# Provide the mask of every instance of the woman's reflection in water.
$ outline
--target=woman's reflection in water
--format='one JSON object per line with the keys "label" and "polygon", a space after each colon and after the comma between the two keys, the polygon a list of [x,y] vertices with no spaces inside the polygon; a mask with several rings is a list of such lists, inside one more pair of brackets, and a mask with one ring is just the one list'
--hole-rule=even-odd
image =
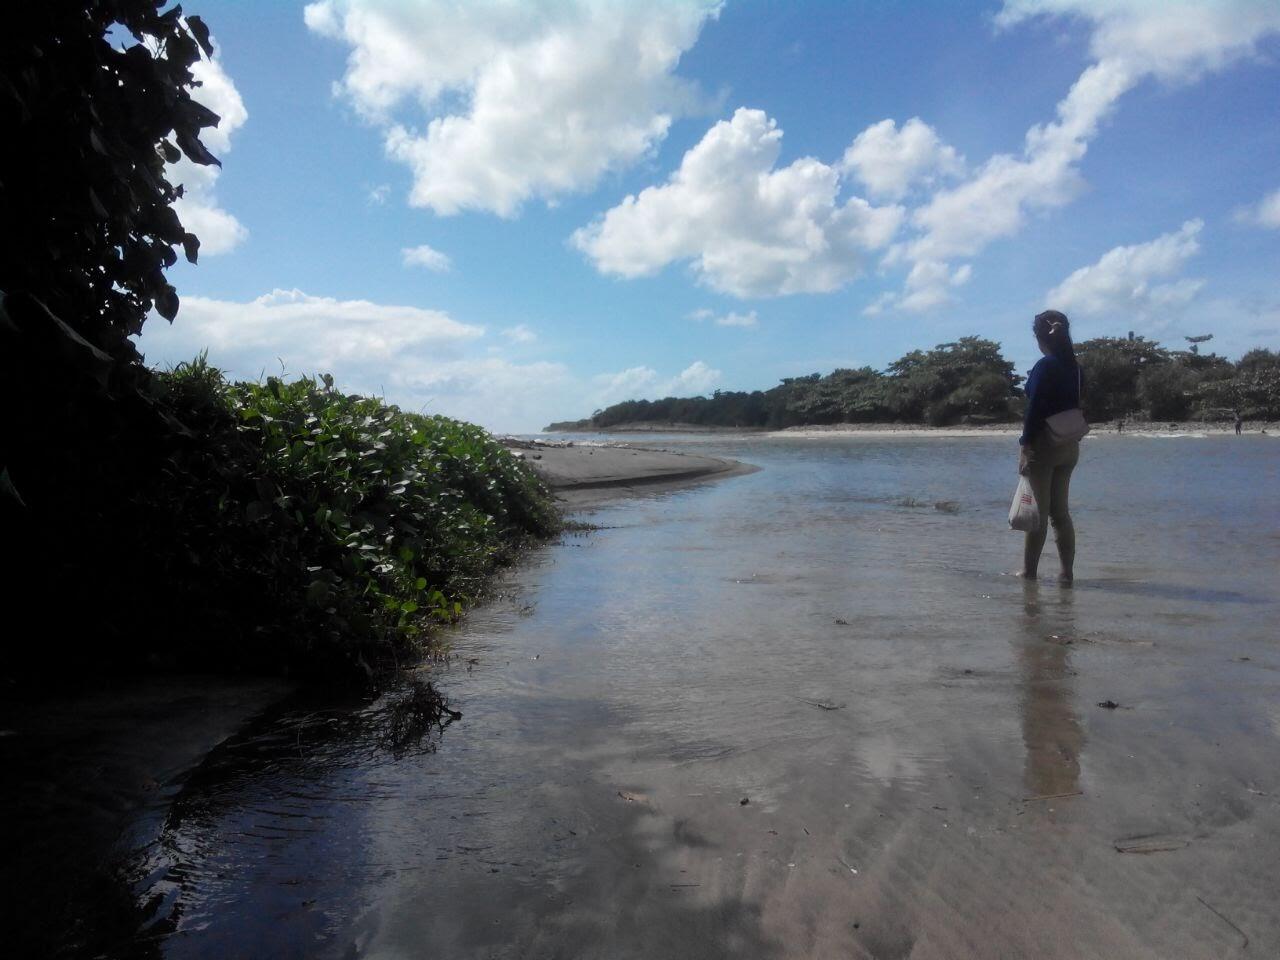
{"label": "woman's reflection in water", "polygon": [[1080,756],[1084,741],[1081,725],[1073,707],[1075,675],[1069,664],[1070,641],[1075,635],[1074,624],[1073,591],[1069,589],[1056,590],[1049,597],[1042,597],[1038,583],[1028,581],[1024,586],[1024,619],[1018,654],[1022,685],[1021,717],[1025,754],[1024,782],[1028,797],[1049,797],[1079,792]]}

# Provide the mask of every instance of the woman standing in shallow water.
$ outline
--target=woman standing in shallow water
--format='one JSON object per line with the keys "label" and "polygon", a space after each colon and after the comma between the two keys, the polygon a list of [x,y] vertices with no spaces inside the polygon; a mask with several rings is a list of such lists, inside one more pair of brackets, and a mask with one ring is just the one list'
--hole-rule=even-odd
{"label": "woman standing in shallow water", "polygon": [[1049,309],[1034,318],[1033,331],[1043,356],[1030,371],[1025,390],[1027,401],[1023,432],[1020,438],[1019,473],[1029,478],[1040,515],[1039,528],[1025,533],[1023,568],[1020,575],[1035,580],[1049,522],[1053,523],[1056,544],[1061,564],[1061,580],[1068,583],[1072,582],[1075,551],[1075,531],[1069,512],[1069,482],[1079,457],[1079,441],[1054,442],[1045,423],[1049,416],[1081,406],[1082,379],[1070,334],[1068,318],[1060,312]]}

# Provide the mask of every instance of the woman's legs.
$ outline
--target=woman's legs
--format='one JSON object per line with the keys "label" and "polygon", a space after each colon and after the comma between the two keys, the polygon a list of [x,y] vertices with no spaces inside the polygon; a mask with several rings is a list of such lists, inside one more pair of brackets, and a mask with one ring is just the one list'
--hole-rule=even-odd
{"label": "woman's legs", "polygon": [[1053,522],[1056,542],[1062,568],[1062,578],[1067,581],[1072,580],[1075,554],[1075,533],[1068,509],[1070,476],[1078,460],[1078,443],[1058,447],[1038,443],[1028,477],[1040,514],[1040,523],[1037,529],[1025,533],[1023,576],[1032,580],[1036,577],[1049,523]]}
{"label": "woman's legs", "polygon": [[1077,460],[1073,457],[1068,463],[1054,468],[1050,484],[1050,507],[1049,518],[1053,525],[1055,533],[1055,541],[1060,559],[1062,581],[1072,582],[1076,543],[1074,526],[1069,513],[1069,489],[1070,477]]}

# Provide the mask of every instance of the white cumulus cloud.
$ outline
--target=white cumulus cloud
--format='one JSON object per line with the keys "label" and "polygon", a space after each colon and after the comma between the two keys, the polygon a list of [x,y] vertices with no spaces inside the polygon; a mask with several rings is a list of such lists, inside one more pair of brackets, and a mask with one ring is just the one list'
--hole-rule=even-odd
{"label": "white cumulus cloud", "polygon": [[911,118],[899,129],[893,119],[886,119],[867,128],[858,135],[842,157],[842,168],[851,172],[864,184],[872,195],[895,200],[903,197],[916,183],[928,183],[940,176],[953,176],[962,173],[963,161],[954,148],[944,143],[930,126],[918,118]]}
{"label": "white cumulus cloud", "polygon": [[690,261],[698,278],[713,289],[740,297],[833,291],[860,273],[868,252],[886,246],[898,228],[904,213],[900,206],[874,207],[857,196],[839,203],[839,170],[812,158],[802,158],[783,168],[776,168],[783,132],[761,111],[741,108],[727,121],[719,121],[685,156],[667,183],[628,197],[589,226],[575,231],[571,242],[590,257],[599,271],[629,278],[650,275],[677,261]]}
{"label": "white cumulus cloud", "polygon": [[[1121,97],[1145,78],[1186,82],[1254,53],[1260,40],[1280,31],[1280,4],[1235,0],[1007,0],[995,21],[1004,29],[1033,20],[1051,23],[1073,18],[1090,26],[1092,60],[1059,103],[1053,120],[1031,126],[1019,151],[995,154],[966,173],[964,160],[923,119],[883,120],[861,131],[835,166],[808,157],[776,170],[781,132],[762,112],[739,108],[732,120],[715,124],[666,182],[628,197],[571,238],[603,272],[625,277],[650,276],[675,261],[689,262],[697,278],[714,289],[740,297],[835,291],[860,273],[868,252],[887,247],[881,267],[909,267],[902,292],[883,294],[863,311],[872,315],[891,308],[922,312],[950,302],[970,274],[968,265],[953,262],[978,256],[993,242],[1019,234],[1033,218],[1069,204],[1083,188],[1081,161]],[[858,197],[838,200],[842,177],[857,178],[871,196],[897,202],[930,190],[909,212],[897,205],[874,207]],[[1268,206],[1252,213],[1254,222],[1268,223],[1280,213]],[[902,224],[908,235],[890,245]]]}
{"label": "white cumulus cloud", "polygon": [[346,73],[336,88],[366,119],[383,129],[387,155],[409,167],[415,176],[409,203],[447,216],[467,208],[514,216],[523,202],[592,188],[607,171],[625,169],[646,155],[664,138],[673,119],[689,110],[697,98],[693,88],[674,74],[680,58],[695,43],[703,23],[718,13],[719,3],[706,0],[658,0],[643,5],[608,0],[565,0],[553,3],[518,3],[507,0],[419,0],[413,3],[390,0],[322,0],[305,7],[305,22],[312,31],[351,46]]}
{"label": "white cumulus cloud", "polygon": [[1145,243],[1116,247],[1106,253],[1095,263],[1076,270],[1047,295],[1047,304],[1056,309],[1093,316],[1121,315],[1126,316],[1150,316],[1159,311],[1185,304],[1199,292],[1204,282],[1198,279],[1182,278],[1156,282],[1176,275],[1200,249],[1198,238],[1203,226],[1201,220],[1189,220],[1178,230]]}
{"label": "white cumulus cloud", "polygon": [[596,406],[603,407],[625,400],[651,398],[655,393],[655,387],[659,380],[659,374],[652,368],[645,366],[638,366],[611,373],[597,374],[593,379],[594,394]]}
{"label": "white cumulus cloud", "polygon": [[1268,0],[1006,0],[995,22],[1006,27],[1039,17],[1079,18],[1091,26],[1090,50],[1097,62],[1121,62],[1133,75],[1154,75],[1162,79],[1177,81],[1192,79],[1207,71],[1217,70],[1253,53],[1260,38],[1280,30],[1280,6]]}
{"label": "white cumulus cloud", "polygon": [[[218,205],[215,189],[221,170],[217,165],[197,165],[184,157],[167,168],[167,180],[183,186],[184,196],[175,201],[174,208],[185,229],[200,238],[200,255],[213,256],[231,251],[248,237],[248,231],[236,217]],[[201,54],[201,59],[192,65],[191,72],[201,85],[190,90],[192,98],[218,115],[221,119],[217,126],[203,129],[200,136],[202,142],[220,160],[230,151],[232,134],[247,121],[248,112],[234,83],[221,65],[216,54],[212,59]]]}
{"label": "white cumulus cloud", "polygon": [[423,362],[393,370],[386,383],[388,400],[395,399],[402,407],[430,414],[441,414],[477,423],[492,429],[533,433],[555,419],[563,419],[571,397],[573,407],[580,406],[583,388],[563,363],[548,361],[516,363],[500,356]]}
{"label": "white cumulus cloud", "polygon": [[555,361],[516,362],[505,356],[476,355],[486,340],[483,328],[459,322],[440,310],[316,296],[296,290],[277,290],[246,302],[191,296],[183,297],[178,318],[172,326],[154,317],[138,343],[150,364],[165,365],[187,360],[207,348],[210,361],[236,379],[257,379],[261,374],[293,376],[331,372],[341,390],[380,397],[405,409],[462,418],[493,429],[533,431],[587,402],[592,387]]}
{"label": "white cumulus cloud", "polygon": [[1280,229],[1280,188],[1266,195],[1255,205],[1250,206],[1238,212],[1236,219],[1241,222],[1260,226],[1271,229]]}
{"label": "white cumulus cloud", "polygon": [[933,260],[918,260],[912,265],[901,293],[889,291],[881,294],[861,311],[867,316],[877,316],[890,309],[896,309],[908,312],[923,313],[954,301],[952,291],[968,282],[973,274],[969,263],[953,269],[945,262]]}
{"label": "white cumulus cloud", "polygon": [[757,312],[753,310],[745,313],[731,312],[727,314],[715,317],[713,321],[717,326],[726,327],[751,328],[758,326],[758,319]]}
{"label": "white cumulus cloud", "polygon": [[710,391],[722,378],[722,372],[711,367],[703,361],[697,360],[665,384],[660,391],[662,395],[681,396],[702,395]]}
{"label": "white cumulus cloud", "polygon": [[551,421],[582,416],[592,408],[625,399],[706,394],[719,383],[723,374],[699,359],[670,377],[644,366],[592,377],[577,373],[555,359],[516,360],[504,350],[527,350],[537,337],[524,323],[501,330],[496,351],[481,327],[460,322],[443,311],[411,306],[317,296],[297,290],[278,289],[246,302],[185,295],[177,321],[170,325],[153,316],[138,344],[150,364],[162,367],[186,360],[207,349],[210,361],[234,379],[256,380],[263,375],[298,376],[331,373],[343,391],[381,397],[403,409],[460,418],[498,431],[535,432]]}
{"label": "white cumulus cloud", "polygon": [[519,324],[502,330],[501,334],[510,341],[517,344],[524,344],[531,343],[537,340],[537,335],[531,328],[524,324]]}
{"label": "white cumulus cloud", "polygon": [[593,393],[597,407],[602,407],[626,400],[641,399],[658,399],[670,396],[690,396],[705,395],[720,382],[723,373],[698,359],[673,377],[663,378],[653,367],[637,366],[613,373],[599,374],[592,378]]}
{"label": "white cumulus cloud", "polygon": [[951,289],[962,285],[970,279],[972,269],[967,264],[953,270],[945,263],[931,260],[918,260],[913,266],[907,277],[904,293],[895,304],[901,309],[912,312],[924,312],[952,301]]}
{"label": "white cumulus cloud", "polygon": [[434,272],[447,272],[451,267],[451,260],[447,255],[426,244],[402,249],[402,261],[405,266],[418,266]]}
{"label": "white cumulus cloud", "polygon": [[291,373],[333,372],[365,380],[390,366],[413,361],[417,357],[446,353],[483,335],[483,328],[457,322],[441,311],[315,296],[296,290],[276,290],[245,303],[189,295],[182,298],[179,318],[172,326],[153,321],[141,343],[145,352],[159,352],[170,361],[186,359],[207,347],[215,363],[225,366],[239,376],[256,376],[260,371],[278,369],[282,359]]}
{"label": "white cumulus cloud", "polygon": [[975,255],[996,239],[1013,235],[1023,227],[1029,213],[1061,206],[1073,199],[1081,185],[1077,166],[1102,120],[1120,95],[1133,84],[1132,74],[1118,63],[1093,64],[1081,76],[1057,107],[1057,120],[1028,130],[1022,155],[997,154],[984,163],[972,178],[955,187],[941,190],[912,214],[912,222],[921,232],[908,246],[908,255],[915,260],[936,260]]}
{"label": "white cumulus cloud", "polygon": [[759,325],[759,318],[755,310],[744,313],[734,311],[724,314],[717,315],[715,311],[707,308],[703,308],[692,311],[687,318],[700,322],[710,321],[717,326],[726,327],[753,328]]}
{"label": "white cumulus cloud", "polygon": [[1031,217],[1067,205],[1082,189],[1081,163],[1093,139],[1122,96],[1147,77],[1187,83],[1206,72],[1221,69],[1254,52],[1262,38],[1280,31],[1280,4],[1245,0],[1006,0],[995,22],[1005,28],[1035,20],[1077,19],[1089,25],[1093,59],[1057,106],[1055,120],[1028,129],[1021,152],[995,154],[957,186],[942,188],[910,214],[915,236],[894,250],[886,265],[911,261],[913,267],[902,295],[885,297],[868,307],[873,313],[890,305],[922,309],[949,301],[949,275],[935,264],[978,255],[992,242],[1019,234]]}

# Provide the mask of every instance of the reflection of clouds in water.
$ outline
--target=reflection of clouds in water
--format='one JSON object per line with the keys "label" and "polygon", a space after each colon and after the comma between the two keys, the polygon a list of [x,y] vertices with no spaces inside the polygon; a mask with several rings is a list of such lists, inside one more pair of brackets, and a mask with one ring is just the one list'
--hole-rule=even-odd
{"label": "reflection of clouds in water", "polygon": [[937,758],[909,752],[887,732],[858,737],[855,747],[857,758],[868,777],[887,786],[918,786],[926,780],[926,765],[937,762]]}

